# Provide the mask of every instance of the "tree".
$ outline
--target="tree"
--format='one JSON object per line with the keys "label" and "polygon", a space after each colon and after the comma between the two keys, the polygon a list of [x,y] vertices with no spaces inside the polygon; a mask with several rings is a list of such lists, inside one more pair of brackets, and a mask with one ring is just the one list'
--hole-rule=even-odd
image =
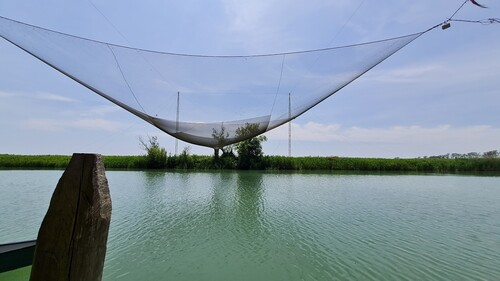
{"label": "tree", "polygon": [[[236,149],[238,156],[238,168],[243,169],[257,168],[262,168],[263,160],[263,152],[261,143],[267,140],[267,136],[255,136],[259,131],[259,123],[246,123],[244,127],[241,127],[236,130],[236,137],[246,139],[234,145]],[[255,137],[247,138],[250,136],[254,136]]]}
{"label": "tree", "polygon": [[144,141],[140,136],[139,141],[142,147],[146,152],[146,168],[156,169],[165,168],[167,163],[167,153],[165,148],[160,147],[157,137],[156,136],[148,137],[148,142]]}
{"label": "tree", "polygon": [[467,153],[467,158],[471,158],[475,159],[476,158],[480,158],[481,156],[481,154],[477,152],[471,152]]}
{"label": "tree", "polygon": [[483,155],[484,158],[495,158],[499,157],[499,152],[496,150],[491,150],[493,151],[484,152]]}
{"label": "tree", "polygon": [[193,164],[193,162],[189,154],[190,154],[190,148],[189,146],[185,146],[180,154],[174,158],[176,159],[175,163],[175,167],[177,168],[181,168],[186,169],[192,168]]}
{"label": "tree", "polygon": [[217,141],[217,145],[218,146],[214,147],[214,155],[215,159],[218,159],[219,157],[219,150],[224,147],[224,145],[229,137],[229,133],[225,131],[225,128],[222,124],[220,131],[219,131],[214,128],[212,128],[212,137]]}

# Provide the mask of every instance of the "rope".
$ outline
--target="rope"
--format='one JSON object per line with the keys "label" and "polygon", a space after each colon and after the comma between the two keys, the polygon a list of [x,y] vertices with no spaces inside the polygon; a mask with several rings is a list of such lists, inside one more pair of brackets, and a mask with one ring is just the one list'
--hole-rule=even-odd
{"label": "rope", "polygon": [[282,79],[283,74],[283,70],[284,66],[285,58],[286,55],[283,55],[282,59],[280,75],[276,92],[273,103],[271,110],[271,114],[270,114],[271,116],[274,109],[276,101],[279,91]]}
{"label": "rope", "polygon": [[469,0],[465,0],[463,4],[448,18],[448,21],[452,20],[452,19],[465,5]]}
{"label": "rope", "polygon": [[365,2],[367,0],[364,0],[360,2],[360,3],[354,11],[347,20],[337,32],[329,42],[327,45],[330,45],[338,36],[343,30],[345,27],[351,20],[361,7]]}
{"label": "rope", "polygon": [[277,56],[299,54],[325,51],[339,49],[361,46],[366,45],[400,39],[417,35],[423,32],[418,32],[411,34],[378,40],[371,41],[354,44],[314,49],[295,51],[261,54],[239,55],[210,55],[196,54],[178,53],[158,51],[150,50],[115,44],[87,38],[66,33],[45,28],[38,26],[25,23],[0,16],[0,18],[33,28],[35,28],[69,37],[96,43],[103,44],[113,47],[121,48],[143,52],[155,53],[160,54],[178,56],[192,57],[211,58],[245,58],[262,57]]}
{"label": "rope", "polygon": [[134,92],[128,82],[117,59],[115,54],[110,45],[107,45],[113,56],[119,70],[123,79],[129,90],[133,96],[135,100],[139,106],[142,110],[143,113],[147,114],[146,112],[138,100]]}
{"label": "rope", "polygon": [[[417,32],[412,34],[365,42],[354,44],[331,47],[312,49],[295,51],[261,54],[239,55],[212,55],[198,54],[178,53],[158,51],[151,50],[131,47],[117,44],[113,44],[101,41],[78,36],[73,35],[25,23],[0,16],[0,18],[21,24],[26,26],[60,34],[62,35],[96,43],[105,44],[109,46],[122,48],[145,52],[154,53],[177,56],[210,58],[246,58],[259,57],[276,56],[298,54],[324,51],[361,46],[376,43],[399,39],[425,33],[435,28],[440,26],[449,21],[453,20],[453,18],[463,7],[469,0],[465,0],[462,4],[445,22],[436,25],[423,32]],[[496,18],[492,18],[490,19],[493,23],[497,23],[500,19]],[[117,33],[121,33],[117,29]],[[105,16],[103,16],[108,20]]]}
{"label": "rope", "polygon": [[[132,45],[132,44],[120,31],[111,21],[92,1],[93,0],[87,0],[96,10],[110,25],[127,43],[127,44]],[[152,70],[158,74],[161,77],[162,81],[169,85],[170,85],[169,80],[165,78],[163,74],[155,67],[153,65],[142,53],[139,53],[139,56],[150,66]]]}
{"label": "rope", "polygon": [[489,19],[477,20],[473,20],[455,19],[451,19],[450,21],[458,22],[473,23],[479,23],[485,25],[493,24],[498,23],[500,23],[500,18],[487,18]]}
{"label": "rope", "polygon": [[101,15],[112,27],[127,43],[131,45],[130,41],[128,40],[127,39],[119,30],[109,19],[110,18],[106,17],[104,13],[90,0],[87,1],[101,14]]}

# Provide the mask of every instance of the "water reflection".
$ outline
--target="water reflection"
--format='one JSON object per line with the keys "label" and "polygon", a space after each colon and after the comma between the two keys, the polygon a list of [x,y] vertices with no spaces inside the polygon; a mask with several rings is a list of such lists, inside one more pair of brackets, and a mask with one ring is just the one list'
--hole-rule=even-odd
{"label": "water reflection", "polygon": [[[382,176],[299,174],[262,174],[254,172],[181,173],[177,172],[133,172],[114,171],[107,173],[113,202],[113,212],[103,280],[135,281],[164,280],[250,280],[499,280],[500,208],[498,201],[500,194],[498,177],[427,176]],[[5,171],[0,174],[0,240],[7,242],[35,237],[61,171]]]}
{"label": "water reflection", "polygon": [[234,225],[231,234],[236,236],[240,239],[245,239],[241,235],[246,234],[255,235],[261,231],[263,218],[262,212],[264,208],[262,177],[261,173],[250,172],[246,173],[220,173],[211,176],[211,195],[208,204],[209,216],[207,221],[217,221],[222,224],[218,225],[226,230],[227,225]]}
{"label": "water reflection", "polygon": [[[106,260],[105,280],[342,280],[402,280],[406,277],[436,277],[432,279],[464,276],[463,280],[476,274],[485,280],[499,272],[493,262],[499,258],[495,247],[486,247],[496,240],[489,233],[498,233],[499,226],[494,220],[500,212],[491,198],[498,198],[499,189],[486,189],[480,192],[468,186],[479,186],[473,178],[460,179],[460,183],[473,181],[460,190],[446,177],[390,177],[311,175],[273,175],[256,172],[208,172],[200,173],[156,172],[120,173],[110,174],[114,208],[111,239]],[[482,268],[471,265],[467,268],[458,265],[464,252]],[[429,258],[429,252],[442,258],[438,260]],[[475,225],[468,232],[464,226],[471,223]],[[433,214],[439,219],[439,227],[434,223]],[[450,264],[456,264],[459,271],[450,269]],[[448,247],[446,252],[441,252],[442,244]],[[435,184],[441,181],[452,186]],[[440,206],[446,203],[445,213]],[[497,181],[488,185],[499,186]],[[397,208],[404,204],[408,208]]]}
{"label": "water reflection", "polygon": [[[136,188],[139,190],[143,190],[145,193],[141,193],[145,201],[156,200],[162,197],[161,194],[164,189],[165,185],[165,172],[155,171],[146,171],[141,174],[142,176],[141,178],[143,182]],[[150,207],[152,204],[145,204]]]}
{"label": "water reflection", "polygon": [[144,180],[144,185],[146,188],[150,187],[154,187],[160,185],[164,182],[165,178],[166,172],[160,171],[145,171],[140,174],[144,177],[141,178]]}
{"label": "water reflection", "polygon": [[236,214],[236,221],[238,225],[240,225],[242,231],[246,234],[253,236],[259,235],[263,229],[263,214],[264,206],[263,195],[264,191],[262,185],[262,174],[258,172],[247,172],[243,173],[238,173],[237,176],[235,200],[236,206],[235,210]]}
{"label": "water reflection", "polygon": [[211,189],[211,196],[208,205],[209,213],[211,218],[218,221],[225,220],[225,216],[228,215],[233,204],[230,201],[231,195],[230,197],[232,187],[234,184],[235,179],[235,175],[231,173],[222,173],[213,176],[213,181],[210,187]]}

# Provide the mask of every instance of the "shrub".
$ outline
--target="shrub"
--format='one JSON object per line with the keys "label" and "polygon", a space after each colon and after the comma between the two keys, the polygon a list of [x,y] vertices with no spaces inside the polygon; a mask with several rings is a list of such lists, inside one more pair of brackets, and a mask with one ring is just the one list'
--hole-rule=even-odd
{"label": "shrub", "polygon": [[141,138],[138,139],[143,148],[146,152],[145,159],[146,157],[146,167],[150,169],[155,169],[166,168],[167,164],[167,153],[165,148],[160,147],[159,143],[156,136],[148,137],[148,142],[146,142]]}
{"label": "shrub", "polygon": [[[237,167],[240,169],[264,169],[263,152],[261,142],[265,141],[267,140],[266,136],[257,136],[242,141],[236,144],[235,145],[238,155],[238,160]],[[258,132],[259,128],[259,124],[255,123],[248,123],[243,127],[236,129],[236,137],[244,137],[254,135]]]}

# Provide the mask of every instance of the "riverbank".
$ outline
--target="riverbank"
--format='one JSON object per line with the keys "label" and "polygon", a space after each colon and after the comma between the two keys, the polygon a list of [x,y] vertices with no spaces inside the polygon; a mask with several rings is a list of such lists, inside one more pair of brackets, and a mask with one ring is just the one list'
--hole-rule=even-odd
{"label": "riverbank", "polygon": [[[331,157],[300,157],[264,156],[261,167],[262,170],[305,171],[311,170],[350,171],[396,171],[419,172],[480,172],[487,171],[500,172],[500,158],[463,158],[459,159],[429,158],[400,159]],[[62,169],[66,167],[71,157],[64,155],[18,155],[0,154],[0,168],[19,168]],[[213,169],[234,169],[234,165],[222,158],[217,161],[211,156],[186,155],[169,156],[166,165],[166,169],[208,170]],[[107,169],[147,169],[147,161],[145,156],[103,156],[104,164]]]}

